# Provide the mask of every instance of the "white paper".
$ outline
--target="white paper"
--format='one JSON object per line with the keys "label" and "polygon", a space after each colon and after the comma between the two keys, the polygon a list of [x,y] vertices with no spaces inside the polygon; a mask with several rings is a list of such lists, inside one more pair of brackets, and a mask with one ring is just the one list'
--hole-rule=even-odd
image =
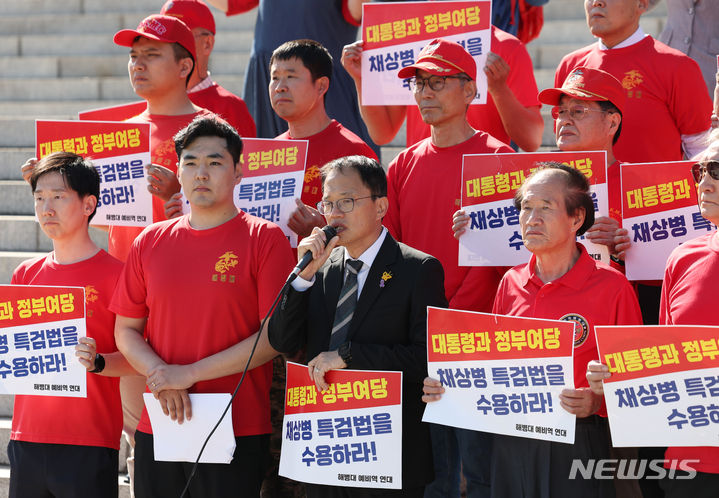
{"label": "white paper", "polygon": [[[166,461],[195,462],[205,440],[232,397],[229,393],[217,393],[189,394],[192,405],[192,419],[179,424],[163,413],[159,401],[150,393],[144,393],[143,397],[151,422],[154,439],[154,457],[156,461]],[[199,463],[228,463],[232,460],[236,444],[233,429],[231,408],[225,415],[222,421],[205,448]]]}

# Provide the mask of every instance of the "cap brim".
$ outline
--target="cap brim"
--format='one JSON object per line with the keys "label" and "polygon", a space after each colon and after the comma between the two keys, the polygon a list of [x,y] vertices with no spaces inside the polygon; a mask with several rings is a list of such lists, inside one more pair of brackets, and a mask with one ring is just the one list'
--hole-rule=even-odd
{"label": "cap brim", "polygon": [[453,67],[444,67],[432,61],[422,61],[413,65],[405,67],[398,72],[398,77],[403,79],[411,77],[416,75],[417,70],[423,70],[433,75],[442,76],[448,76],[460,73],[461,71]]}
{"label": "cap brim", "polygon": [[114,35],[113,40],[115,44],[122,46],[131,47],[135,39],[139,36],[150,39],[162,42],[167,42],[159,37],[158,36],[136,30],[125,29],[118,32]]}
{"label": "cap brim", "polygon": [[608,100],[581,91],[577,89],[566,89],[553,88],[549,89],[545,89],[538,94],[538,99],[541,103],[549,105],[558,105],[562,95],[566,95],[580,100],[593,101],[603,101]]}

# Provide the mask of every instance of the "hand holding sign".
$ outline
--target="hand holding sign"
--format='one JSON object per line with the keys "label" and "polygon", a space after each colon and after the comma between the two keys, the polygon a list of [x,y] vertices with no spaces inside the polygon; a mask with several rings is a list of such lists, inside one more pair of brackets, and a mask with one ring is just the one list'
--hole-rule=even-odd
{"label": "hand holding sign", "polygon": [[28,159],[21,167],[21,173],[23,178],[26,182],[30,183],[30,179],[33,171],[38,161],[39,160],[34,157]]}
{"label": "hand holding sign", "polygon": [[180,192],[181,188],[177,175],[169,169],[159,165],[151,164],[145,166],[147,171],[148,191],[166,202],[176,193]]}
{"label": "hand holding sign", "polygon": [[183,214],[183,196],[182,192],[177,192],[171,196],[169,200],[164,204],[164,212],[167,219],[177,218]]}

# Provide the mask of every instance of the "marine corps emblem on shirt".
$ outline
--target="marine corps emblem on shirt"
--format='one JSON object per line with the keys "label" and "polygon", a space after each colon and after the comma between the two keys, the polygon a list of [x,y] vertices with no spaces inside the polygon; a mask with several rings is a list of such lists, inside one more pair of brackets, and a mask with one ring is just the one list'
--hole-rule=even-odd
{"label": "marine corps emblem on shirt", "polygon": [[623,79],[621,83],[623,88],[627,90],[627,96],[630,98],[641,98],[641,90],[634,90],[634,88],[640,85],[643,81],[643,76],[639,71],[635,69],[626,72]]}
{"label": "marine corps emblem on shirt", "polygon": [[589,333],[589,328],[588,321],[582,316],[576,313],[570,313],[561,317],[560,320],[575,323],[574,338],[574,348],[581,346],[587,340]]}
{"label": "marine corps emblem on shirt", "polygon": [[[94,302],[98,300],[99,296],[99,293],[93,285],[86,285],[85,288],[85,301],[87,305]],[[92,309],[88,305],[87,310],[87,316],[92,317],[94,313]]]}
{"label": "marine corps emblem on shirt", "polygon": [[212,274],[212,281],[228,282],[233,283],[235,282],[235,275],[228,275],[227,273],[238,264],[238,258],[232,251],[228,251],[220,256],[214,267],[216,273]]}

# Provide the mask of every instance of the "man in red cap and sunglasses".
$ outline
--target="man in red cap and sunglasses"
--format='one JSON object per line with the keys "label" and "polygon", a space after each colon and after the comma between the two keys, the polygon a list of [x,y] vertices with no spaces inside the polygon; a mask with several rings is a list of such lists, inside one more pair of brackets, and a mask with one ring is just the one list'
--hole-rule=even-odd
{"label": "man in red cap and sunglasses", "polygon": [[[719,235],[714,228],[708,233],[678,246],[668,258],[665,270],[661,298],[659,323],[663,325],[719,325],[719,316],[716,312],[716,291],[719,278]],[[719,448],[712,446],[700,447],[669,447],[659,458],[664,458],[665,466],[673,468],[676,472],[673,479],[664,478],[658,482],[665,498],[703,498],[714,497],[719,487]],[[691,167],[697,187],[697,197],[701,215],[715,226],[719,224],[719,129],[714,129],[710,136],[710,145],[698,158],[698,162]],[[610,377],[609,368],[598,361],[591,361],[588,366],[587,377],[591,389],[597,394],[603,394],[603,380]],[[683,469],[677,467],[677,462],[693,462],[688,465],[696,471],[693,477]]]}
{"label": "man in red cap and sunglasses", "polygon": [[[435,39],[420,52],[415,64],[399,70],[398,78],[409,78],[422,119],[431,128],[431,136],[402,151],[388,168],[388,191],[389,207],[383,223],[397,240],[434,256],[442,262],[445,272],[445,293],[450,308],[489,312],[502,274],[496,267],[459,267],[457,258],[458,245],[447,225],[460,203],[462,156],[466,154],[514,152],[511,148],[485,132],[476,130],[468,123],[466,113],[476,93],[476,65],[472,56],[459,44],[443,39]],[[458,452],[464,455],[463,466],[470,493],[488,491],[491,439],[488,434],[432,425],[431,432],[437,480],[427,488],[426,496],[458,496],[459,465],[456,460]]]}

